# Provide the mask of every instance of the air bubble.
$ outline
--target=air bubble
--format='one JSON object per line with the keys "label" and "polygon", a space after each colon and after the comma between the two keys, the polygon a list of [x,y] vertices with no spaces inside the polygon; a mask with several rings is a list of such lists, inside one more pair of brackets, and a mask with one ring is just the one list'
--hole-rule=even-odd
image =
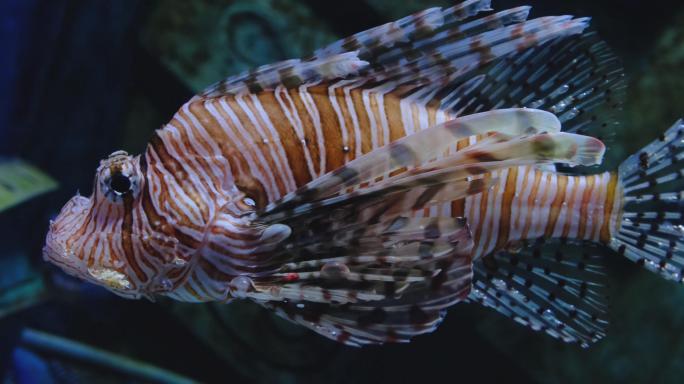
{"label": "air bubble", "polygon": [[571,96],[569,97],[564,99],[560,101],[555,105],[550,108],[551,112],[555,113],[553,114],[558,114],[566,110],[568,107],[573,101],[573,97]]}
{"label": "air bubble", "polygon": [[492,298],[488,296],[487,296],[483,298],[483,300],[482,304],[486,307],[492,308],[496,308],[496,304]]}
{"label": "air bubble", "polygon": [[540,107],[541,106],[545,103],[545,99],[541,99],[530,102],[527,107],[535,109]]}
{"label": "air bubble", "polygon": [[659,267],[658,264],[653,261],[649,259],[647,259],[644,263],[644,267],[648,270],[653,272],[657,272],[659,271]]}
{"label": "air bubble", "polygon": [[580,112],[578,108],[573,107],[572,109],[565,114],[564,118],[568,120],[573,119],[578,116]]}
{"label": "air bubble", "polygon": [[515,289],[511,289],[510,292],[510,296],[519,302],[521,302],[525,300],[526,296],[519,291]]}
{"label": "air bubble", "polygon": [[473,289],[472,294],[476,299],[483,299],[485,296],[484,292],[478,289]]}
{"label": "air bubble", "polygon": [[549,320],[555,319],[555,317],[553,311],[549,309],[545,309],[547,310],[544,310],[543,315],[542,315],[544,319]]}
{"label": "air bubble", "polygon": [[187,264],[186,260],[183,259],[178,257],[174,257],[174,258],[172,261],[172,263],[176,266],[181,267],[186,265]]}
{"label": "air bubble", "polygon": [[564,94],[570,89],[569,85],[565,84],[563,85],[554,91],[549,95],[552,98],[554,98]]}
{"label": "air bubble", "polygon": [[160,281],[160,288],[165,291],[169,291],[173,288],[173,284],[171,280],[165,278]]}
{"label": "air bubble", "polygon": [[529,323],[529,327],[533,330],[535,331],[539,331],[543,328],[543,324],[535,319],[533,318],[531,318]]}
{"label": "air bubble", "polygon": [[232,279],[230,285],[234,288],[236,297],[244,297],[248,291],[252,288],[253,284],[252,280],[248,277],[244,276],[239,276]]}
{"label": "air bubble", "polygon": [[506,288],[507,286],[505,282],[503,280],[499,279],[494,279],[493,278],[492,283],[497,289],[502,290]]}
{"label": "air bubble", "polygon": [[591,88],[589,90],[582,92],[576,95],[576,98],[579,100],[581,100],[585,98],[591,94],[592,94],[594,90],[595,89]]}
{"label": "air bubble", "polygon": [[551,323],[554,327],[558,327],[562,325],[563,323],[555,317],[555,315],[552,310],[548,309],[547,309],[543,312],[542,316],[544,319]]}
{"label": "air bubble", "polygon": [[668,280],[680,281],[682,277],[680,270],[678,268],[671,264],[665,264],[664,268],[662,272]]}
{"label": "air bubble", "polygon": [[334,279],[339,279],[343,278],[348,275],[350,271],[349,267],[345,264],[337,261],[332,261],[334,262],[329,262],[324,264],[321,269],[321,276],[325,278]]}

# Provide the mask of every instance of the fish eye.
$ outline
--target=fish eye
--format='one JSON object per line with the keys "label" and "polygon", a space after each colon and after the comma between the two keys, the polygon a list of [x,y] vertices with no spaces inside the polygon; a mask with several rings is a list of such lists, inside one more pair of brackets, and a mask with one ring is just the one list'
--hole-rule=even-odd
{"label": "fish eye", "polygon": [[111,189],[118,195],[123,195],[130,192],[132,185],[131,181],[129,177],[119,172],[112,174],[109,184]]}
{"label": "fish eye", "polygon": [[96,174],[96,181],[99,191],[109,200],[114,203],[122,203],[124,199],[129,197],[136,198],[139,194],[143,183],[137,158],[129,156],[124,151],[117,151],[111,155],[106,159],[101,161]]}
{"label": "fish eye", "polygon": [[109,175],[107,171],[100,182],[102,193],[110,200],[117,203],[123,201],[124,197],[131,196],[134,198],[139,194],[140,186],[140,181],[138,176],[134,174],[130,175],[120,170],[116,170]]}

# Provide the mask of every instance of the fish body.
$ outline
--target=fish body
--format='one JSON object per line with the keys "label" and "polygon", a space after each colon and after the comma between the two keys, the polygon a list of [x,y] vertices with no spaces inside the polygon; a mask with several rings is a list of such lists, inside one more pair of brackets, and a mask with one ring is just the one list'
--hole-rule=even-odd
{"label": "fish body", "polygon": [[[188,174],[197,175],[197,183],[185,184],[186,175],[176,177],[182,182],[177,186],[191,196],[213,196],[217,200],[213,209],[206,208],[202,219],[197,222],[198,229],[204,227],[215,209],[226,204],[220,183],[234,184],[257,207],[273,203],[315,179],[333,171],[354,159],[416,132],[456,118],[435,108],[402,102],[395,97],[383,97],[379,93],[367,92],[364,104],[360,90],[329,93],[319,88],[288,90],[283,88],[254,95],[222,97],[193,102],[182,108],[166,127],[156,133],[155,147],[149,148],[146,156],[150,164],[158,164],[153,153],[169,153],[172,148],[183,148],[183,154],[171,168],[182,167]],[[471,256],[474,260],[525,240],[541,238],[567,238],[607,243],[615,229],[620,202],[616,197],[617,174],[605,173],[588,176],[565,175],[531,166],[519,166],[488,173],[484,177],[495,181],[490,189],[478,194],[435,205],[409,213],[413,217],[465,217],[472,232],[474,245]],[[187,281],[185,287],[191,291],[181,295],[183,288],[174,293],[175,297],[192,301],[225,298],[226,287],[239,272],[232,271],[224,276],[223,286],[207,295],[198,295]],[[477,142],[479,136],[473,136],[454,143],[446,153],[455,152]],[[185,157],[221,159],[228,165],[207,166],[207,160],[183,164]],[[198,206],[208,203],[206,198],[198,198],[188,204]],[[214,263],[208,261],[206,274],[211,275]],[[190,221],[190,216],[178,216],[178,222]],[[166,168],[173,163],[170,159],[157,167]],[[210,259],[212,251],[208,250],[199,254]],[[220,250],[217,258],[222,258],[226,252]],[[197,188],[204,181],[212,184]],[[206,248],[221,247],[210,243]]]}
{"label": "fish body", "polygon": [[681,281],[681,213],[676,208],[682,196],[675,185],[656,191],[655,186],[678,180],[680,122],[614,172],[569,174],[556,171],[556,163],[585,167],[600,164],[605,148],[597,137],[609,129],[624,86],[620,64],[596,35],[584,33],[588,20],[562,16],[528,20],[528,6],[477,17],[489,8],[489,1],[470,0],[450,8],[434,8],[358,34],[316,51],[312,57],[273,64],[220,81],[182,106],[170,122],[154,134],[144,154],[135,157],[119,150],[100,163],[92,197],[74,196],[50,227],[43,256],[70,273],[130,298],[159,295],[190,302],[223,301],[246,297],[327,337],[352,345],[410,340],[413,336],[434,330],[450,306],[463,301],[483,303],[525,325],[565,341],[586,344],[602,338],[607,321],[600,280],[604,261],[591,252],[590,244],[609,247],[668,279]]}

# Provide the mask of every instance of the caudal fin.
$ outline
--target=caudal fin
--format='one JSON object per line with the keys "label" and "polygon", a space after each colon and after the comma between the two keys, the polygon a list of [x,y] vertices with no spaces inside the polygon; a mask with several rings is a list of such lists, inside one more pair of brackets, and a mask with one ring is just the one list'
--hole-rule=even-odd
{"label": "caudal fin", "polygon": [[656,140],[628,158],[619,168],[619,173],[623,190],[623,201],[624,207],[618,230],[611,242],[611,247],[631,260],[660,275],[669,280],[683,282],[684,262],[684,120],[679,120]]}

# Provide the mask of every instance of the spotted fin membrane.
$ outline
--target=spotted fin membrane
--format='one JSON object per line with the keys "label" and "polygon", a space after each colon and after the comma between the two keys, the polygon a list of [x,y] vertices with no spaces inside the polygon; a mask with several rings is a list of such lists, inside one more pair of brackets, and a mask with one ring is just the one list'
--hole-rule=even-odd
{"label": "spotted fin membrane", "polygon": [[606,328],[608,324],[606,303],[605,270],[605,259],[598,248],[588,243],[574,244],[563,241],[538,239],[539,240],[519,244],[520,248],[514,252],[506,251],[487,256],[475,263],[474,268],[473,287],[468,300],[491,308],[536,331],[542,331],[555,338],[587,346],[605,336]]}

